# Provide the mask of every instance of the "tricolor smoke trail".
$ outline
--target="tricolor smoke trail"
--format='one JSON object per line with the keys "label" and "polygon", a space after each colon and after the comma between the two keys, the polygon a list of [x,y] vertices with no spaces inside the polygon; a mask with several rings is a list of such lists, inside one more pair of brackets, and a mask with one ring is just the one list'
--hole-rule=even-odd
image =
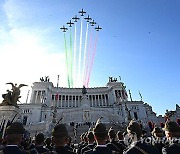
{"label": "tricolor smoke trail", "polygon": [[[90,80],[92,72],[92,69],[95,58],[97,42],[98,42],[98,31],[103,28],[100,28],[99,26],[95,28],[94,24],[96,24],[93,19],[93,22],[90,22],[89,14],[88,17],[84,19],[84,15],[81,15],[81,18],[77,18],[77,16],[73,17],[75,23],[71,23],[71,19],[70,21],[71,25],[70,23],[68,30],[64,25],[61,29],[63,29],[64,34],[65,52],[66,59],[67,79],[68,87],[71,88],[77,87],[81,87],[82,88],[84,84],[86,86],[84,87],[89,87]],[[71,24],[74,24],[74,28],[72,28]],[[66,35],[66,30],[69,34],[70,35]],[[82,22],[86,19],[87,22]],[[77,21],[80,19],[80,22]],[[68,39],[68,44],[67,42]]]}

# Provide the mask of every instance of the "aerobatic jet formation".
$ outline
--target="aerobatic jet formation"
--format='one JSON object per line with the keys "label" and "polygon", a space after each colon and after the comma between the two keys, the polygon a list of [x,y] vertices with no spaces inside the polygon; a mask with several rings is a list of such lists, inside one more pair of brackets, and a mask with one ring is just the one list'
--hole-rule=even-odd
{"label": "aerobatic jet formation", "polygon": [[87,17],[83,19],[87,20],[88,23],[89,21],[93,19],[89,17],[89,14],[88,17]]}
{"label": "aerobatic jet formation", "polygon": [[94,61],[94,56],[96,52],[97,40],[98,40],[99,32],[102,28],[94,21],[90,15],[86,14],[86,11],[82,10],[77,13],[77,14],[70,18],[70,20],[63,25],[60,29],[64,32],[64,48],[66,59],[66,63],[67,83],[69,88],[78,87],[84,84],[87,88],[88,87],[90,80],[93,65]]}
{"label": "aerobatic jet formation", "polygon": [[67,28],[64,26],[59,29],[63,30],[63,32],[65,32],[69,29]]}
{"label": "aerobatic jet formation", "polygon": [[70,26],[68,27],[72,27],[72,23],[73,24],[75,23],[71,22],[71,19],[69,23],[68,21],[67,24]]}
{"label": "aerobatic jet formation", "polygon": [[82,15],[80,16],[84,16],[85,12],[86,13],[83,9],[80,11],[78,12]]}
{"label": "aerobatic jet formation", "polygon": [[99,27],[99,25],[95,28],[96,30],[97,31],[98,31],[102,29],[103,28]]}
{"label": "aerobatic jet formation", "polygon": [[73,22],[77,22],[80,18],[76,17],[78,16],[76,14],[75,17],[71,18],[75,21]]}
{"label": "aerobatic jet formation", "polygon": [[94,21],[90,22],[91,26],[93,26],[97,23],[93,20]]}

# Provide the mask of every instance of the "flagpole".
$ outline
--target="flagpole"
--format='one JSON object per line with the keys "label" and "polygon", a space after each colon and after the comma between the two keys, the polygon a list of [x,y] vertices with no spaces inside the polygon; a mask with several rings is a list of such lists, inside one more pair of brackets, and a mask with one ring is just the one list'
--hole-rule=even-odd
{"label": "flagpole", "polygon": [[120,81],[121,83],[121,76],[119,76]]}
{"label": "flagpole", "polygon": [[28,90],[26,101],[26,105],[28,100],[30,90]]}
{"label": "flagpole", "polygon": [[57,89],[58,91],[59,81],[59,76],[58,74],[57,83]]}
{"label": "flagpole", "polygon": [[6,137],[5,136],[5,133],[7,125],[9,119],[5,120],[5,122],[2,134],[2,138]]}
{"label": "flagpole", "polygon": [[142,96],[139,90],[139,94],[141,99],[140,101],[142,101]]}
{"label": "flagpole", "polygon": [[55,103],[54,107],[53,118],[52,122],[55,123],[56,123],[57,109],[57,103],[59,99],[58,91],[59,83],[59,74],[57,77],[57,92],[55,98]]}
{"label": "flagpole", "polygon": [[131,101],[132,102],[133,101],[132,98],[131,93],[129,88],[129,93]]}

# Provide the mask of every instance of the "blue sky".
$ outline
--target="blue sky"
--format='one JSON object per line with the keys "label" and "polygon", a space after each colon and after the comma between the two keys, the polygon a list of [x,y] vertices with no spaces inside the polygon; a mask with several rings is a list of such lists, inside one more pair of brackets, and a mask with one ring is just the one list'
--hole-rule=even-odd
{"label": "blue sky", "polygon": [[141,100],[138,91],[140,90],[144,101],[150,104],[155,112],[163,115],[166,109],[172,110],[175,109],[175,104],[179,104],[180,96],[179,85],[180,74],[179,70],[180,44],[179,42],[180,38],[180,0],[97,0],[31,0],[27,1],[23,0],[0,0],[0,58],[1,56],[0,67],[1,71],[0,82],[1,87],[0,94],[5,93],[6,89],[10,89],[10,85],[5,85],[6,82],[23,83],[30,85],[22,88],[22,103],[26,99],[26,95],[33,82],[39,81],[40,76],[49,75],[52,82],[56,85],[57,74],[60,74],[60,86],[67,86],[66,76],[65,58],[63,38],[63,33],[58,29],[79,11],[83,8],[92,18],[94,18],[103,29],[99,34],[99,38],[90,82],[90,87],[105,86],[108,81],[109,76],[117,77],[121,76],[122,80],[131,91],[133,100]]}

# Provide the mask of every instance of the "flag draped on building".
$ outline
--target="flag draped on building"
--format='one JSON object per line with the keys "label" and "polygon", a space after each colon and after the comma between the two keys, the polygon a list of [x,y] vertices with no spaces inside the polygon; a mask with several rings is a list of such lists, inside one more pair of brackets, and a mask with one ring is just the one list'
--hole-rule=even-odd
{"label": "flag draped on building", "polygon": [[59,96],[58,92],[55,96],[55,100],[58,101],[59,100]]}

